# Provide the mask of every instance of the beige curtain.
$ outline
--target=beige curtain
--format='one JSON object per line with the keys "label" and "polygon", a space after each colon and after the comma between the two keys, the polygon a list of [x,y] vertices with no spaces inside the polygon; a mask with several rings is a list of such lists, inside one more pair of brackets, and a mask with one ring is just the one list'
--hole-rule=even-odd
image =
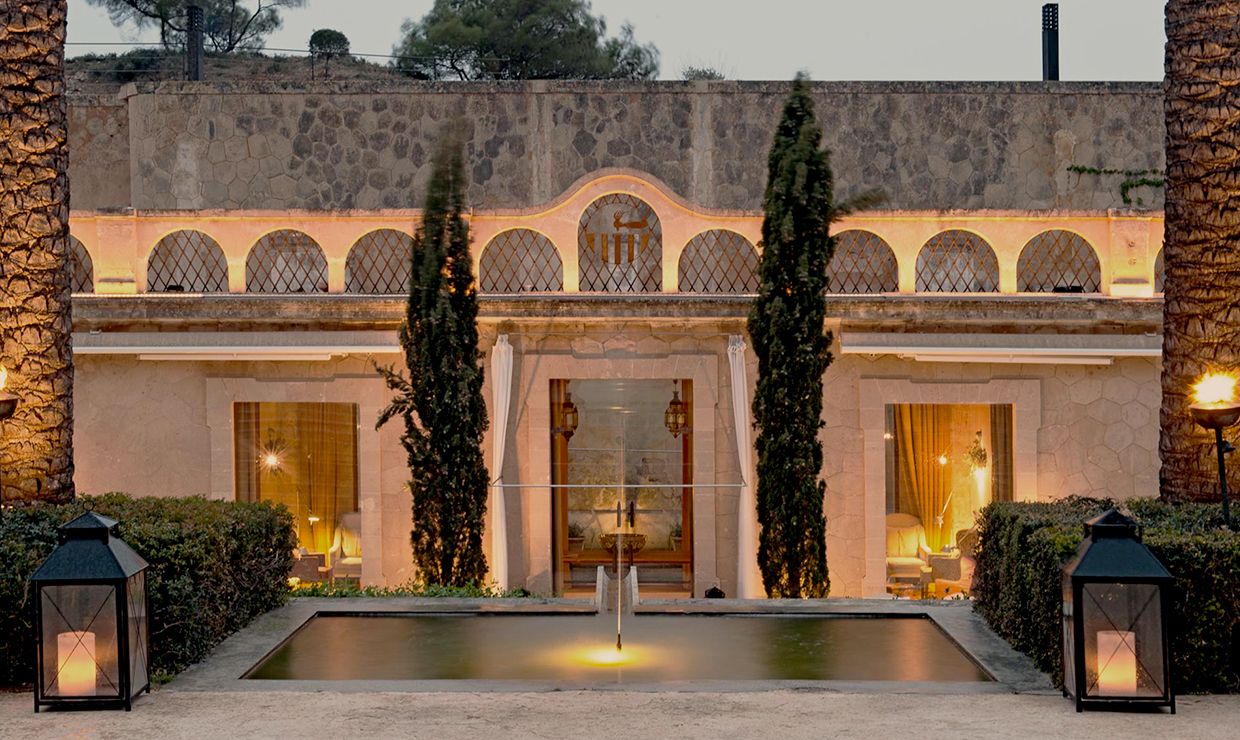
{"label": "beige curtain", "polygon": [[930,404],[900,404],[895,406],[895,439],[901,464],[898,504],[900,511],[918,516],[924,528],[927,544],[931,551],[937,551],[950,540],[953,530],[952,513],[948,505],[951,494],[951,466],[940,464],[940,456],[949,453],[950,437],[950,407]]}
{"label": "beige curtain", "polygon": [[1013,407],[1007,404],[990,406],[992,475],[993,500],[1004,502],[1013,500]]}

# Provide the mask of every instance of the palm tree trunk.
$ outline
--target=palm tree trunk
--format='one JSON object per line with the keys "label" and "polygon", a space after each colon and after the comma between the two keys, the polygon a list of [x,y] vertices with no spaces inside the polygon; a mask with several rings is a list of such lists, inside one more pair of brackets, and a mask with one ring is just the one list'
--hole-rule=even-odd
{"label": "palm tree trunk", "polygon": [[[1173,500],[1198,500],[1218,498],[1213,438],[1193,423],[1188,412],[1193,382],[1207,371],[1240,372],[1240,120],[1235,112],[1240,110],[1240,0],[1169,0],[1166,9],[1167,35],[1165,97],[1167,180],[1166,190],[1165,289],[1160,452],[1162,463],[1160,478],[1162,497]],[[1235,491],[1236,477],[1228,475],[1229,486]]]}
{"label": "palm tree trunk", "polygon": [[70,341],[71,325],[68,226],[67,139],[63,68],[66,13],[65,0],[0,0],[0,361],[9,370],[8,390],[20,397],[15,415],[0,428],[0,482],[5,500],[63,501],[73,498],[72,417],[73,366]]}

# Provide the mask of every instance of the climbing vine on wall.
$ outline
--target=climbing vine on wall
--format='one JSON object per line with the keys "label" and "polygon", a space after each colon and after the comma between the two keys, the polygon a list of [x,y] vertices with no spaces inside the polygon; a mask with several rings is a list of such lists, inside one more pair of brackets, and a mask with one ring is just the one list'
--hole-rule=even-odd
{"label": "climbing vine on wall", "polygon": [[[1102,168],[1074,164],[1067,167],[1067,171],[1077,174],[1087,174],[1101,176],[1123,175],[1124,179],[1120,182],[1119,190],[1122,201],[1126,205],[1133,205],[1132,190],[1142,187],[1159,188],[1164,187],[1165,181],[1162,172],[1152,169],[1124,169]],[[1143,199],[1137,196],[1136,205],[1144,205]]]}

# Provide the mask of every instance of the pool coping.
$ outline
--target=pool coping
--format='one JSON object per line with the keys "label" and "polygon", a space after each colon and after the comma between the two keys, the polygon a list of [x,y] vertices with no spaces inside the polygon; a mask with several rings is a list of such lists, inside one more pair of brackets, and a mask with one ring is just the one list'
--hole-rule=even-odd
{"label": "pool coping", "polygon": [[595,602],[574,599],[340,598],[294,598],[286,605],[264,615],[220,644],[206,660],[188,668],[163,689],[175,691],[330,691],[362,693],[387,692],[533,692],[576,690],[707,692],[740,692],[796,689],[856,693],[976,694],[981,693],[1058,693],[1028,657],[1017,652],[987,627],[968,602],[925,602],[877,599],[773,600],[645,600],[636,605],[635,614],[761,615],[766,614],[899,616],[929,618],[995,681],[991,682],[917,682],[781,680],[700,680],[618,684],[613,680],[586,681],[478,680],[269,680],[240,678],[312,617],[320,613],[597,614]]}

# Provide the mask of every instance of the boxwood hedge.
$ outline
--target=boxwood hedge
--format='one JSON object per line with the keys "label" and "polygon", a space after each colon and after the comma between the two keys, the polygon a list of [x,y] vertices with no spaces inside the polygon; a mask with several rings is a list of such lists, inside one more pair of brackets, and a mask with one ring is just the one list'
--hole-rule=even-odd
{"label": "boxwood hedge", "polygon": [[[1177,579],[1172,594],[1173,615],[1170,624],[1173,655],[1173,687],[1177,693],[1240,692],[1240,535],[1223,528],[1220,506],[1204,504],[1173,505],[1150,499],[1130,500],[1119,506],[1139,523],[1145,543]],[[1083,537],[1083,522],[1115,504],[1105,499],[1071,498],[1053,503],[994,503],[981,513],[973,594],[975,607],[992,628],[1062,685],[1061,612],[1061,568],[1074,554]]]}
{"label": "boxwood hedge", "polygon": [[218,643],[259,615],[286,602],[295,539],[292,517],[282,506],[211,501],[201,498],[133,498],[119,494],[80,498],[71,504],[7,509],[0,523],[0,662],[0,686],[27,685],[34,680],[33,596],[28,579],[57,543],[57,527],[89,509],[119,520],[118,534],[150,564],[147,573],[151,628],[150,643],[152,673],[172,674],[205,657]]}

